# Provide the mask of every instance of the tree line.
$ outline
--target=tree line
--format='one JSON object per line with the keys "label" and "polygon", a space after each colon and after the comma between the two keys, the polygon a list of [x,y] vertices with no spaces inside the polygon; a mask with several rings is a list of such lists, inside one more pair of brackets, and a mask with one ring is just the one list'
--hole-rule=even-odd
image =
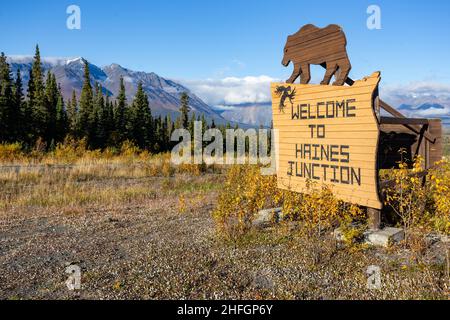
{"label": "tree line", "polygon": [[21,73],[18,69],[14,77],[11,73],[11,69],[3,52],[0,56],[0,142],[5,143],[20,142],[26,148],[31,148],[38,143],[43,143],[49,151],[68,137],[76,139],[85,139],[88,147],[92,149],[102,149],[108,147],[120,147],[124,141],[130,141],[140,148],[155,152],[162,152],[170,150],[176,142],[170,142],[173,131],[178,128],[184,128],[190,130],[193,137],[194,121],[201,121],[203,130],[210,128],[217,128],[223,130],[231,128],[230,124],[216,126],[215,122],[208,123],[203,115],[196,115],[189,109],[189,97],[187,93],[182,93],[180,97],[180,115],[173,121],[170,115],[164,116],[154,116],[142,83],[138,84],[137,91],[132,101],[127,102],[124,80],[120,78],[120,89],[117,97],[111,97],[103,93],[103,88],[99,83],[91,84],[89,66],[88,62],[84,59],[84,78],[81,93],[78,100],[74,89],[70,99],[64,101],[61,88],[52,72],[44,73],[42,66],[39,48],[37,45],[29,75],[28,90],[24,93]]}

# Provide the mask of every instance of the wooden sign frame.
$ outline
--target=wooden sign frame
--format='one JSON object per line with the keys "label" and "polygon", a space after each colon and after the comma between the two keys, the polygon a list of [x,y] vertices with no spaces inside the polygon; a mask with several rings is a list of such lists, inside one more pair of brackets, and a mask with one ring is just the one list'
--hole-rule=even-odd
{"label": "wooden sign frame", "polygon": [[316,188],[327,184],[336,196],[343,201],[377,209],[382,209],[379,191],[378,178],[377,155],[380,130],[376,109],[376,102],[378,98],[378,85],[380,81],[380,72],[375,72],[370,76],[356,82],[351,86],[338,86],[303,84],[271,83],[273,107],[273,126],[277,131],[277,165],[278,187],[284,189],[303,193],[307,191],[308,181],[316,182]]}

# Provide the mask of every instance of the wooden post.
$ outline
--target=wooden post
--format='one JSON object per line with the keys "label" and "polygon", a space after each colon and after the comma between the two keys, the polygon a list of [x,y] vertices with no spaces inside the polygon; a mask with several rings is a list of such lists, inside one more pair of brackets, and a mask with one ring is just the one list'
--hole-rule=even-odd
{"label": "wooden post", "polygon": [[434,144],[430,144],[429,149],[429,156],[428,154],[429,162],[429,166],[432,167],[435,163],[436,162],[442,160],[443,154],[443,144],[442,137],[443,133],[442,124],[442,120],[440,119],[429,119],[430,124],[429,129],[429,133],[436,138],[435,142]]}
{"label": "wooden post", "polygon": [[367,207],[367,211],[369,224],[369,229],[372,230],[379,230],[381,227],[381,210],[379,209],[371,208]]}

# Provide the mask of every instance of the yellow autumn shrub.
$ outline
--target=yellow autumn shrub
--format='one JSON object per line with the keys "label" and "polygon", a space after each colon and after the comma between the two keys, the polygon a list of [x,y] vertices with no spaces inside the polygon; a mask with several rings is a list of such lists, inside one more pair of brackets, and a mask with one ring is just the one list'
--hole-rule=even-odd
{"label": "yellow autumn shrub", "polygon": [[362,234],[363,230],[352,230],[350,224],[359,219],[361,221],[365,219],[365,215],[358,206],[345,204],[337,199],[328,187],[314,184],[308,181],[308,190],[304,194],[278,189],[276,176],[267,176],[261,175],[259,166],[243,165],[234,165],[228,170],[225,183],[219,195],[217,205],[213,213],[219,229],[222,233],[231,237],[241,235],[249,230],[256,213],[260,210],[282,206],[283,220],[298,221],[300,226],[299,231],[308,237],[317,239],[330,230],[340,224],[348,224],[345,234],[349,243],[353,241]]}
{"label": "yellow autumn shrub", "polygon": [[24,154],[22,150],[22,145],[19,143],[1,143],[0,146],[0,161],[3,162],[11,162],[15,161],[20,160],[24,157]]}
{"label": "yellow autumn shrub", "polygon": [[424,184],[423,178],[418,175],[424,170],[423,165],[424,161],[421,156],[417,156],[412,164],[412,168],[405,162],[401,161],[398,165],[398,169],[391,170],[389,176],[396,183],[384,189],[385,197],[385,204],[391,208],[399,218],[404,230],[406,243],[408,242],[410,233],[413,229],[428,227],[431,214],[427,205],[430,193],[429,190],[429,184]]}
{"label": "yellow autumn shrub", "polygon": [[128,140],[127,140],[122,143],[120,151],[121,156],[126,157],[133,157],[139,154],[140,150],[134,143]]}
{"label": "yellow autumn shrub", "polygon": [[66,137],[63,143],[58,143],[54,151],[53,152],[53,156],[56,161],[61,162],[74,162],[78,159],[84,156],[87,151],[87,143],[86,139],[77,140],[71,137]]}
{"label": "yellow autumn shrub", "polygon": [[322,186],[315,184],[311,181],[307,181],[307,192],[301,194],[289,191],[284,192],[283,199],[283,211],[289,219],[302,221],[302,228],[308,236],[320,236],[325,231],[332,227],[339,220],[340,214],[340,202],[333,194],[330,188],[326,186]]}
{"label": "yellow autumn shrub", "polygon": [[219,195],[217,205],[213,212],[213,216],[217,223],[219,231],[225,235],[233,237],[243,234],[251,227],[251,222],[258,210],[265,208],[272,208],[279,205],[279,201],[281,198],[281,192],[277,187],[276,176],[263,176],[260,172],[260,167],[249,165],[234,165],[229,168],[224,185]]}
{"label": "yellow autumn shrub", "polygon": [[446,234],[450,234],[450,161],[447,159],[438,162],[430,171],[428,177],[431,185],[430,188],[434,206],[434,213],[431,218],[435,229]]}

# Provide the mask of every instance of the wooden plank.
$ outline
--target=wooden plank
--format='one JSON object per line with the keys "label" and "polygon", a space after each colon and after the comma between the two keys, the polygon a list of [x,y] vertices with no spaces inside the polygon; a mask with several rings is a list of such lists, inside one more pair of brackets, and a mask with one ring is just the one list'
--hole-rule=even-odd
{"label": "wooden plank", "polygon": [[[361,146],[352,146],[352,155],[364,155],[368,153],[368,152],[372,152],[373,148],[377,146],[369,146],[363,145]],[[279,153],[282,154],[287,152],[291,152],[291,155],[295,153],[296,144],[298,143],[286,144],[280,143],[279,148]],[[371,160],[370,161],[370,162],[375,161],[377,160],[375,159]]]}
{"label": "wooden plank", "polygon": [[[290,161],[305,162],[310,163],[314,163],[320,159],[320,156],[316,158],[311,157],[303,158],[299,155],[296,156],[295,152],[289,151],[283,151],[285,150],[279,152],[280,166],[284,163],[286,164]],[[355,167],[368,169],[373,168],[375,161],[368,160],[366,154],[353,154],[352,152],[350,159],[351,165]],[[321,163],[331,165],[337,165],[335,164],[344,165],[348,163],[345,161],[341,161],[341,158],[337,157],[338,161],[333,161],[330,159],[321,159]],[[363,157],[366,156],[366,158]]]}
{"label": "wooden plank", "polygon": [[[346,194],[350,192],[355,196],[360,197],[366,197],[371,198],[376,186],[375,184],[365,184],[361,185],[355,184],[354,185],[348,184],[342,184],[332,183],[330,177],[330,181],[319,183],[315,185],[315,189],[318,190],[324,186],[328,186],[334,193],[339,194]],[[293,177],[290,179],[289,177],[285,177],[280,180],[283,185],[288,188],[291,188],[292,191],[300,190],[300,192],[305,192],[307,189],[307,185],[300,183]],[[310,181],[313,183],[316,181],[312,180]]]}
{"label": "wooden plank", "polygon": [[[318,103],[324,104],[323,109],[324,109],[328,106],[331,112],[331,108],[334,106],[336,108],[342,104],[347,102],[344,98],[346,93],[338,93],[331,91],[330,92],[318,93],[302,93],[301,99],[303,104],[308,104],[312,107],[317,107]],[[372,105],[373,101],[370,99],[366,100],[361,100],[362,97],[368,98],[363,94],[367,89],[361,88],[360,92],[356,92],[352,93],[353,97],[348,103],[354,100],[359,104],[360,110],[367,109],[372,110]],[[297,109],[300,106],[296,105],[289,105],[289,107]]]}
{"label": "wooden plank", "polygon": [[291,62],[295,65],[292,75],[286,82],[290,83],[294,83],[299,76],[301,77],[301,83],[306,84],[310,82],[310,65],[324,63],[330,67],[325,74],[322,84],[328,84],[331,78],[339,69],[340,71],[334,85],[343,85],[350,71],[351,67],[346,48],[347,41],[343,29],[336,25],[330,25],[324,28],[319,28],[313,25],[305,25],[299,31],[292,35],[288,36],[284,51],[284,55],[282,64],[286,66]]}
{"label": "wooden plank", "polygon": [[[342,37],[340,32],[334,32],[336,33],[331,33],[324,37],[322,37],[316,38],[306,43],[303,43],[301,46],[302,49],[312,49],[318,46],[322,45],[326,43],[330,46],[345,45],[346,45],[346,41]],[[287,47],[295,51],[296,50],[300,50],[298,49],[300,43],[293,41],[291,41],[290,45]]]}
{"label": "wooden plank", "polygon": [[[302,93],[302,104],[310,104],[311,108],[316,107],[317,103],[321,103],[325,104],[323,108],[325,109],[327,105],[331,109],[334,103],[335,109],[337,104],[339,105],[347,101],[343,99],[346,93],[338,93],[330,91],[331,92],[326,92],[322,94],[314,93]],[[364,89],[359,93],[353,93],[353,99],[359,104],[360,110],[364,109],[368,109],[372,110],[372,105],[373,101],[371,99],[367,100],[361,100],[361,96],[367,98],[367,96],[364,96]],[[298,105],[289,105],[289,107],[293,107],[297,110]]]}
{"label": "wooden plank", "polygon": [[438,161],[442,160],[443,155],[442,126],[442,120],[440,119],[430,119],[429,122],[429,132],[431,136],[436,137],[435,143],[430,145],[429,148],[429,164],[432,166]]}
{"label": "wooden plank", "polygon": [[[345,128],[345,132],[378,132],[378,129],[375,129],[367,126],[363,124],[355,123],[348,123]],[[305,131],[310,132],[310,128],[304,127],[299,128],[288,123],[289,124],[278,124],[278,128],[279,126],[283,131],[284,132],[300,132]],[[340,132],[341,128],[341,126],[337,123],[329,123],[326,128],[327,132]]]}
{"label": "wooden plank", "polygon": [[[303,169],[302,165],[308,165],[317,163],[317,161],[311,160],[297,159],[292,155],[284,155],[286,154],[280,156],[279,161],[279,167],[285,171],[287,170],[291,171],[295,171],[301,174]],[[370,172],[376,164],[375,162],[371,162],[358,159],[352,159],[350,163],[352,168],[361,169],[360,176],[365,177],[373,176],[371,172]],[[345,166],[349,164],[341,162],[336,162],[322,161],[319,165],[327,165],[326,170],[330,170],[335,166]],[[323,167],[318,167],[314,170],[323,170]],[[293,163],[291,168],[290,164],[291,161]]]}
{"label": "wooden plank", "polygon": [[[332,132],[327,128],[327,136],[340,139],[358,139],[362,140],[369,139],[374,139],[378,138],[379,133],[375,130],[363,132],[359,132],[357,138],[355,138],[355,131],[349,129],[348,130],[346,126],[342,131],[338,131]],[[308,130],[297,131],[291,132],[293,131],[287,131],[282,133],[283,138],[301,138],[306,139],[311,138],[311,129],[307,128]]]}
{"label": "wooden plank", "polygon": [[306,25],[299,29],[299,31],[292,35],[288,36],[290,40],[287,45],[292,46],[304,45],[308,43],[317,39],[327,39],[334,35],[332,34],[337,34],[341,35],[342,30],[339,26],[335,25],[330,25],[324,28],[319,28],[311,24]]}
{"label": "wooden plank", "polygon": [[[341,118],[341,117],[330,119],[331,118],[325,119],[310,119],[306,121],[302,119],[293,119],[288,113],[283,115],[273,116],[273,121],[274,125],[279,126],[288,125],[290,122],[290,125],[296,124],[301,125],[308,123],[308,125],[317,125],[326,124],[330,123],[330,125],[333,123],[344,126],[349,126],[356,123],[354,118]],[[357,122],[357,124],[372,124],[370,115],[365,116],[361,116],[357,117],[360,121]]]}
{"label": "wooden plank", "polygon": [[[348,92],[349,88],[348,86],[334,86],[330,85],[326,86],[318,84],[296,84],[297,87],[302,94],[320,94],[326,92],[331,92],[338,96],[339,96],[339,92]],[[373,86],[371,82],[365,82],[356,87],[352,86],[352,90],[358,90],[361,88],[365,88],[367,89]],[[291,84],[287,84],[282,82],[280,83],[271,83],[271,89],[273,89],[280,85],[284,85],[288,86]]]}
{"label": "wooden plank", "polygon": [[337,145],[347,145],[365,147],[371,147],[375,148],[378,142],[376,138],[370,140],[366,139],[350,138],[345,139],[341,138],[330,138],[322,139],[300,138],[302,137],[296,138],[284,137],[281,133],[279,138],[283,139],[280,148],[284,144],[289,144],[295,147],[295,144],[300,142],[306,144],[314,144]]}
{"label": "wooden plank", "polygon": [[384,117],[380,117],[380,124],[393,124],[402,125],[406,124],[413,125],[428,125],[429,123],[428,119],[420,118],[404,118]]}
{"label": "wooden plank", "polygon": [[[358,154],[364,155],[373,151],[376,146],[370,146],[364,145],[362,146],[352,146],[352,155],[360,155]],[[279,144],[279,148],[280,152],[286,150],[291,150],[291,152],[295,152],[296,144],[301,144],[302,142],[300,138],[299,140],[294,143],[289,144],[281,143]],[[374,157],[373,161],[376,161]]]}

